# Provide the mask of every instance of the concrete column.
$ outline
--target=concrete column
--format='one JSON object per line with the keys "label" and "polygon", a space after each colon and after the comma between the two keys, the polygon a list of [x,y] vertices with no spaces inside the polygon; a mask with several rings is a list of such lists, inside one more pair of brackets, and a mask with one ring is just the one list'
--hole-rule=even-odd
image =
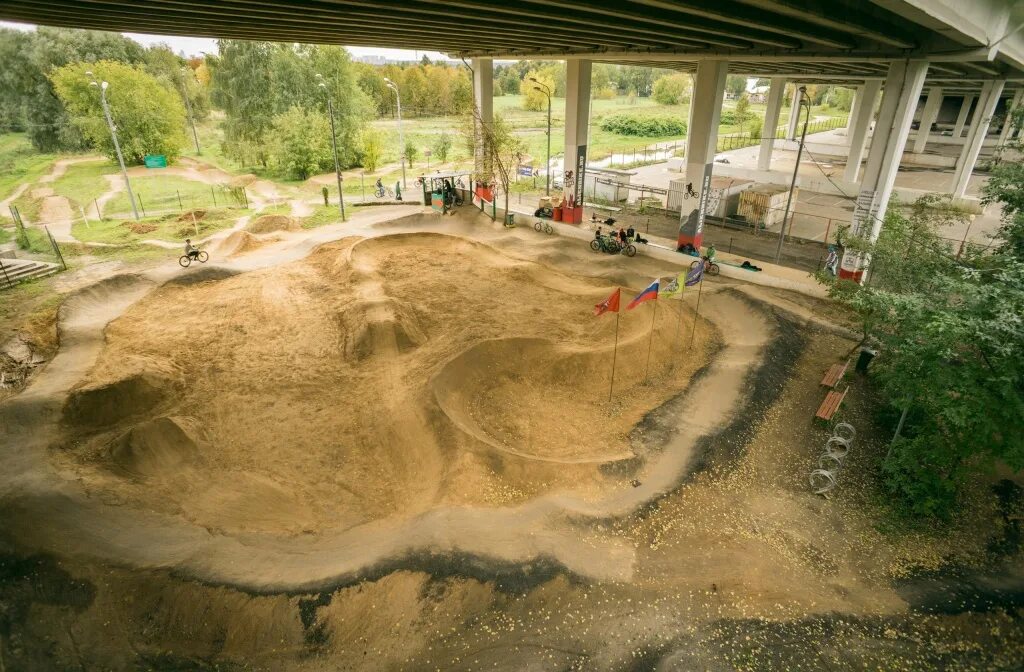
{"label": "concrete column", "polygon": [[711,180],[714,158],[717,151],[718,130],[728,68],[728,62],[701,60],[698,64],[694,79],[686,148],[686,180],[698,194],[698,198],[683,200],[680,213],[680,228],[677,245],[692,245],[698,249],[702,244],[704,217],[711,195]]}
{"label": "concrete column", "polygon": [[850,147],[852,131],[856,117],[861,98],[863,94],[863,86],[859,86],[854,89],[854,96],[851,105],[846,129],[845,144]]}
{"label": "concrete column", "polygon": [[588,60],[572,59],[567,61],[566,87],[564,172],[563,176],[564,196],[568,211],[563,210],[563,221],[574,223],[582,223],[584,186],[589,127],[591,88],[592,62]]}
{"label": "concrete column", "polygon": [[[871,240],[876,240],[880,232],[914,114],[923,86],[928,67],[928,61],[912,60],[894,62],[890,64],[885,82],[882,101],[854,213],[851,230],[856,236],[868,233]],[[861,281],[869,260],[866,256],[849,249],[844,252],[839,277]]]}
{"label": "concrete column", "polygon": [[850,146],[844,178],[847,182],[857,182],[861,163],[864,153],[870,123],[874,115],[874,110],[878,94],[881,89],[881,80],[869,80],[860,88],[855,110],[856,114],[852,119],[851,131],[849,134]]}
{"label": "concrete column", "polygon": [[764,123],[762,129],[762,135],[758,161],[758,169],[765,171],[770,169],[771,156],[775,137],[775,131],[778,125],[786,83],[785,78],[771,78]]}
{"label": "concrete column", "polygon": [[939,112],[943,98],[943,89],[939,87],[932,87],[929,91],[928,96],[921,117],[918,129],[912,151],[919,154],[924,152],[931,128],[935,121]]}
{"label": "concrete column", "polygon": [[791,94],[791,104],[786,135],[786,140],[793,141],[796,135],[799,116],[799,108],[797,104],[799,97],[797,92],[800,84],[795,82]]}
{"label": "concrete column", "polygon": [[955,124],[952,137],[954,138],[958,138],[962,137],[964,128],[974,99],[974,95],[965,95]]}
{"label": "concrete column", "polygon": [[475,157],[475,173],[479,176],[490,176],[494,170],[489,161],[485,159],[483,149],[483,129],[479,127],[479,124],[489,125],[493,123],[493,61],[489,58],[476,58],[471,60],[471,66],[473,70],[473,81],[474,105],[479,114],[479,120],[475,121],[477,139]]}
{"label": "concrete column", "polygon": [[1011,115],[1014,109],[1019,106],[1024,98],[1024,88],[1017,91],[1013,97],[1008,103],[1006,107],[1006,117],[999,138],[999,146],[1003,145],[1011,136],[1014,129]]}
{"label": "concrete column", "polygon": [[984,82],[975,112],[973,121],[968,131],[964,146],[957,163],[951,192],[955,198],[959,198],[964,196],[982,146],[988,132],[991,119],[1005,84],[1005,79]]}

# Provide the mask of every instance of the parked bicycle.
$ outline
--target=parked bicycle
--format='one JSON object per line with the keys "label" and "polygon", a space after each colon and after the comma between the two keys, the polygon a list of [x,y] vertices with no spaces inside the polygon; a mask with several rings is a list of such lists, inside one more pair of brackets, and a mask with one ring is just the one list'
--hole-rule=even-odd
{"label": "parked bicycle", "polygon": [[590,246],[593,251],[601,251],[610,254],[624,254],[629,257],[635,256],[636,252],[636,247],[631,243],[622,243],[617,236],[609,236],[603,235],[591,241]]}
{"label": "parked bicycle", "polygon": [[539,220],[535,222],[534,227],[537,232],[542,232],[550,235],[554,233],[554,228],[548,223]]}

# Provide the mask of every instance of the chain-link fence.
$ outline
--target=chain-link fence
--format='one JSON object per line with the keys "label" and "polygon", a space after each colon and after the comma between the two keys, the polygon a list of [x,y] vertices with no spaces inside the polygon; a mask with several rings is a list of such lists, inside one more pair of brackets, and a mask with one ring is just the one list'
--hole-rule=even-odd
{"label": "chain-link fence", "polygon": [[[221,185],[205,185],[197,183],[184,189],[134,188],[133,194],[139,217],[149,217],[191,210],[215,208],[248,208],[250,203],[246,188]],[[97,212],[101,212],[104,219],[123,219],[133,217],[131,203],[125,191],[122,197],[104,204],[98,202],[94,204]]]}

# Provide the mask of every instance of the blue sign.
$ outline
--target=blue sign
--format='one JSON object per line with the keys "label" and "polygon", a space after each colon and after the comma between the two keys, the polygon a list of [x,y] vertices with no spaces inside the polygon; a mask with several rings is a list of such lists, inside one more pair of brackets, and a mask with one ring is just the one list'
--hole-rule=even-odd
{"label": "blue sign", "polygon": [[520,166],[518,170],[519,175],[527,177],[531,177],[534,173],[534,169],[530,166]]}

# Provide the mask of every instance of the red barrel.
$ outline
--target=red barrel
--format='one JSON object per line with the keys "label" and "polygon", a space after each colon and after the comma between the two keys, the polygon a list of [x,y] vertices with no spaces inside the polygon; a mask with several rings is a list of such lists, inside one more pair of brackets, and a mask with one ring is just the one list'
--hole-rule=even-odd
{"label": "red barrel", "polygon": [[553,214],[552,219],[555,221],[562,221],[562,208],[557,206],[553,208]]}

